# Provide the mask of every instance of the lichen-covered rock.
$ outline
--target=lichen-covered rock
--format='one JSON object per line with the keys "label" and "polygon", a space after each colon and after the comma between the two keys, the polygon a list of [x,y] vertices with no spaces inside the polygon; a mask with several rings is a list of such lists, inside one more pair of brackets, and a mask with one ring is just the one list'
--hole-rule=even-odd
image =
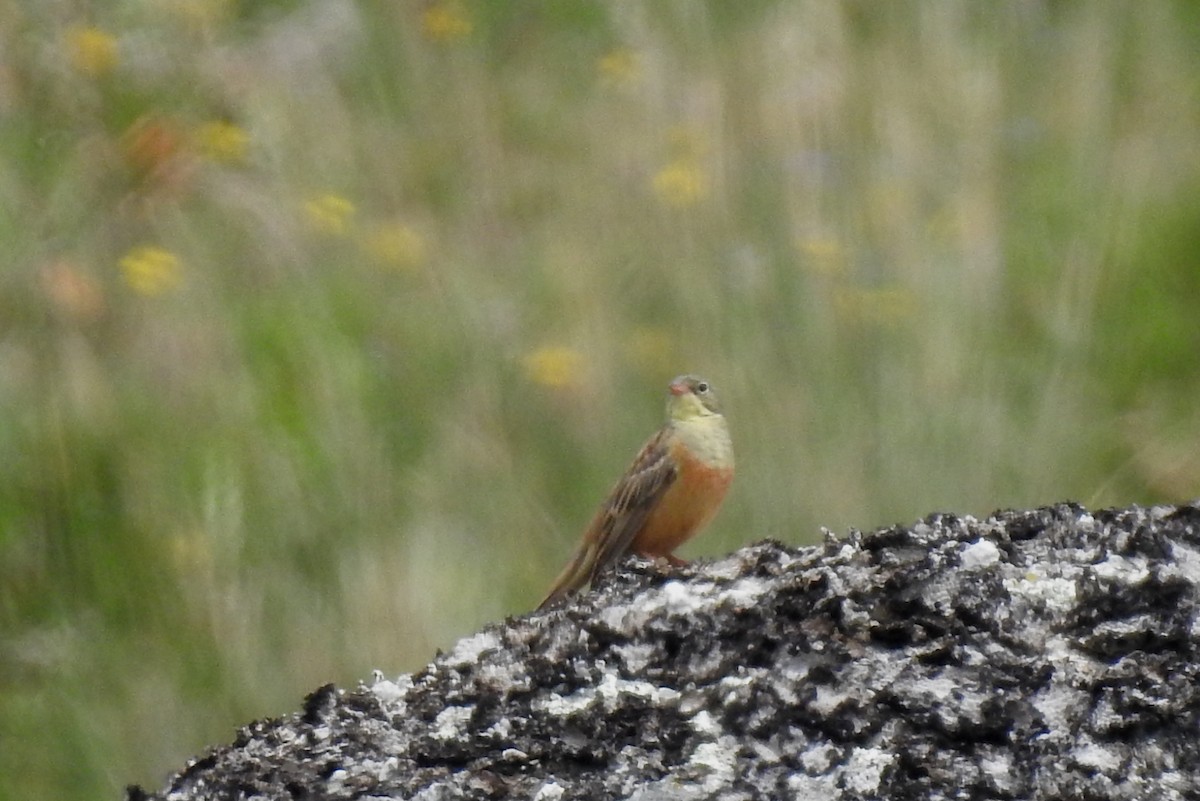
{"label": "lichen-covered rock", "polygon": [[823,547],[792,549],[767,541],[719,561],[663,574],[649,563],[631,559],[592,593],[558,610],[512,619],[463,640],[421,672],[344,691],[325,686],[311,695],[299,715],[246,726],[235,742],[193,762],[153,799],[529,798],[534,799],[1197,799],[1200,794],[1200,506],[1090,511],[1062,504],[1036,511],[999,513],[986,520],[936,514],[915,525],[828,539]]}

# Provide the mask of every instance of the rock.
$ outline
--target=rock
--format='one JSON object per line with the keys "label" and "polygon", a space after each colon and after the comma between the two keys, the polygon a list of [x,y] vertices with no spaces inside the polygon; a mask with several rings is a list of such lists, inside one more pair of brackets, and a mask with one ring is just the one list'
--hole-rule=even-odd
{"label": "rock", "polygon": [[948,515],[799,549],[763,542],[718,561],[663,573],[647,561],[628,559],[591,593],[558,609],[511,619],[464,639],[421,672],[344,691],[327,685],[308,697],[300,714],[246,726],[234,742],[192,762],[158,794],[131,787],[129,799],[501,799],[1066,799],[1200,799],[1200,505],[1097,511],[1065,504],[1039,510],[1000,512],[984,521]]}

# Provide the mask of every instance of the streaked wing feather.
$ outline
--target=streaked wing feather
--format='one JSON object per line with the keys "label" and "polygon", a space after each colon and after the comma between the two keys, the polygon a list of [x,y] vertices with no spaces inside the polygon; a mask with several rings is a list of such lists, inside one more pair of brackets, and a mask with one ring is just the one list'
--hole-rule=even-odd
{"label": "streaked wing feather", "polygon": [[591,569],[590,580],[594,580],[597,575],[626,553],[650,513],[664,493],[677,477],[677,470],[669,451],[667,440],[669,431],[664,429],[647,443],[639,453],[628,472],[615,487],[599,513],[598,528],[596,540],[600,547]]}

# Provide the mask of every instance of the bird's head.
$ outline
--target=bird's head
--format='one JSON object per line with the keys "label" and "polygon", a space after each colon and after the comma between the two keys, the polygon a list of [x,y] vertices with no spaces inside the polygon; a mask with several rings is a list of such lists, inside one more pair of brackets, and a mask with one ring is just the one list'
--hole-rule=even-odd
{"label": "bird's head", "polygon": [[693,375],[682,375],[673,380],[668,386],[667,411],[668,417],[673,420],[687,420],[695,418],[720,414],[720,405],[712,386],[707,380]]}

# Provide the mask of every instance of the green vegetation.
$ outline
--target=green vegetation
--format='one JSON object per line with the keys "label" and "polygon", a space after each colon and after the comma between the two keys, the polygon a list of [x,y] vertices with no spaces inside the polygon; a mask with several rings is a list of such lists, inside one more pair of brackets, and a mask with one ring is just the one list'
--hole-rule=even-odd
{"label": "green vegetation", "polygon": [[811,543],[821,526],[870,528],[942,511],[974,514],[1071,498],[1099,506],[1200,496],[1200,17],[1192,3],[563,2],[559,3],[175,0],[94,4],[70,2],[0,4],[0,236],[8,266],[0,272],[0,798],[115,799],[125,783],[152,784],[250,719],[290,712],[313,687],[416,669],[460,635],[533,606],[633,449],[660,423],[664,385],[677,372],[700,371],[717,382],[733,425],[741,472],[722,515],[685,553],[712,557],[759,538]]}

